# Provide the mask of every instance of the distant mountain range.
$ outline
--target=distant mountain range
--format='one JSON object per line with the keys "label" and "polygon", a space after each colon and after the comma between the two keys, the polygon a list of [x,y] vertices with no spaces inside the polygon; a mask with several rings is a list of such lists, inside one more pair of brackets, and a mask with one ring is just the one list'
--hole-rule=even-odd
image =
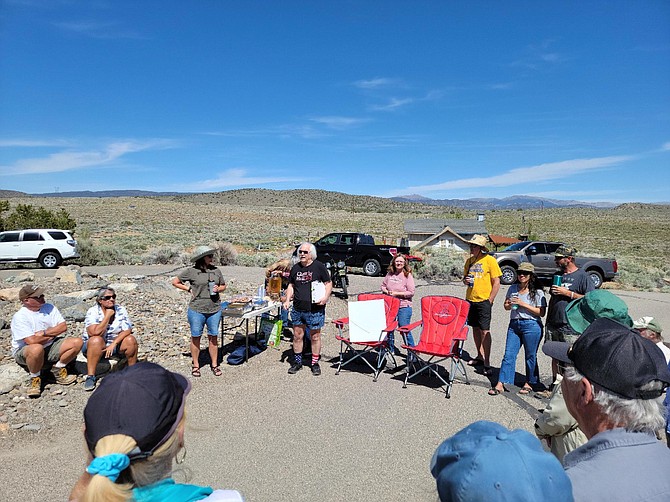
{"label": "distant mountain range", "polygon": [[421,203],[429,205],[438,205],[458,207],[471,210],[514,209],[549,208],[566,207],[580,207],[599,208],[604,209],[616,207],[618,204],[607,202],[586,202],[574,200],[562,200],[520,195],[516,195],[500,199],[496,198],[449,199],[432,199],[414,194],[405,196],[393,197],[393,200],[401,202]]}
{"label": "distant mountain range", "polygon": [[[579,207],[604,209],[613,208],[619,205],[611,202],[586,202],[574,200],[562,200],[520,195],[503,198],[433,199],[414,194],[390,198],[390,200],[409,203],[456,207],[475,211],[479,210],[508,209],[533,209],[567,207]],[[0,198],[23,197],[59,197],[66,198],[89,197],[146,197],[169,196],[181,196],[198,195],[191,193],[169,192],[158,192],[139,190],[76,191],[29,194],[23,192],[8,190],[0,190]]]}

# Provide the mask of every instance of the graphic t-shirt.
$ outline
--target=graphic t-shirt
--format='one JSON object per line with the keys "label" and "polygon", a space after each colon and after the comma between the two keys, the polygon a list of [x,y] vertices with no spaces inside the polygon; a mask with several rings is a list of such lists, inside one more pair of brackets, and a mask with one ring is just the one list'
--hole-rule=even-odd
{"label": "graphic t-shirt", "polygon": [[489,299],[492,288],[491,279],[502,276],[501,270],[495,258],[489,255],[485,255],[476,260],[473,257],[467,258],[464,269],[464,276],[471,274],[474,276],[474,283],[473,287],[467,287],[466,296],[467,300],[473,302],[481,302]]}
{"label": "graphic t-shirt", "polygon": [[293,285],[294,294],[293,295],[293,309],[304,312],[321,312],[325,311],[325,305],[319,305],[312,302],[311,285],[312,281],[320,281],[324,283],[330,282],[330,276],[324,264],[316,260],[307,266],[303,266],[300,262],[294,265],[290,272],[289,283]]}
{"label": "graphic t-shirt", "polygon": [[[556,295],[552,294],[550,299],[547,316],[547,326],[553,328],[558,328],[569,325],[567,319],[565,312],[568,305],[571,300],[570,296]],[[562,285],[571,291],[584,296],[587,292],[594,290],[595,286],[589,275],[584,271],[579,269],[574,272],[562,275]]]}

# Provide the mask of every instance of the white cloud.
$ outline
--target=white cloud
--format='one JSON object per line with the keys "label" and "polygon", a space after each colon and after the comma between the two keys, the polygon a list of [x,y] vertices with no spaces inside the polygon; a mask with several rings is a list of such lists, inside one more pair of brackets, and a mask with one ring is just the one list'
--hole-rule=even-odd
{"label": "white cloud", "polygon": [[167,140],[154,140],[141,142],[131,140],[111,143],[97,150],[80,151],[72,150],[67,150],[39,158],[30,158],[17,160],[14,164],[0,166],[0,174],[5,175],[28,175],[59,172],[109,165],[119,160],[126,155],[146,150],[173,148],[176,144]]}
{"label": "white cloud", "polygon": [[662,145],[661,150],[666,151],[670,150],[670,142],[667,142]]}
{"label": "white cloud", "polygon": [[137,33],[118,27],[118,23],[112,22],[86,21],[72,21],[70,22],[64,22],[54,23],[54,26],[64,30],[97,39],[145,39],[146,37]]}
{"label": "white cloud", "polygon": [[499,175],[489,177],[467,178],[430,185],[416,186],[411,186],[404,189],[404,193],[422,193],[436,191],[479,188],[501,187],[521,185],[525,186],[529,184],[566,178],[586,171],[590,171],[622,163],[635,158],[632,156],[612,156],[588,159],[576,159],[527,167],[516,168]]}
{"label": "white cloud", "polygon": [[374,105],[370,106],[370,109],[376,111],[394,111],[402,107],[412,103],[416,100],[412,98],[406,98],[402,99],[396,98],[391,98],[386,104],[382,105]]}
{"label": "white cloud", "polygon": [[40,147],[45,147],[66,146],[70,144],[69,142],[62,140],[45,140],[23,139],[10,139],[6,140],[0,140],[0,148],[23,148],[27,147],[31,148]]}
{"label": "white cloud", "polygon": [[400,84],[398,79],[386,78],[377,77],[372,79],[354,81],[353,86],[363,89],[376,89],[382,87],[386,87]]}
{"label": "white cloud", "polygon": [[341,130],[356,127],[370,121],[370,119],[339,116],[323,116],[321,117],[315,117],[311,119],[312,121],[326,126],[332,129]]}
{"label": "white cloud", "polygon": [[241,187],[253,185],[261,185],[275,183],[304,181],[304,178],[271,176],[248,176],[248,169],[242,168],[232,168],[218,174],[216,178],[205,180],[184,185],[185,184],[179,184],[179,190],[192,191],[213,191],[219,189],[234,187]]}

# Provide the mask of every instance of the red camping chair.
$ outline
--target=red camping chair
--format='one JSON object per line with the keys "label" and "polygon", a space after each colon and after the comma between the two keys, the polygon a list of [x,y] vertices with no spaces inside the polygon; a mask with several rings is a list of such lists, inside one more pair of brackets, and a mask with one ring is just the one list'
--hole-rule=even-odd
{"label": "red camping chair", "polygon": [[[387,341],[388,332],[397,329],[397,316],[400,304],[400,299],[388,295],[363,293],[358,295],[358,301],[365,301],[383,299],[386,316],[386,327],[380,332],[378,341],[366,342],[351,342],[348,336],[343,333],[344,327],[349,325],[349,317],[332,321],[337,326],[339,334],[335,336],[341,343],[339,363],[336,374],[339,374],[342,367],[360,358],[364,362],[373,370],[374,376],[373,381],[377,381],[378,376],[383,366],[385,353],[390,353],[395,364],[395,359]],[[374,366],[365,356],[370,353],[376,354],[376,363]],[[347,354],[354,356],[344,359]]]}
{"label": "red camping chair", "polygon": [[[469,380],[461,357],[463,344],[466,339],[468,331],[467,320],[469,308],[469,303],[462,299],[449,296],[426,296],[421,299],[422,320],[398,329],[403,334],[420,325],[423,325],[419,343],[414,346],[402,345],[408,352],[408,361],[403,389],[407,387],[408,380],[425,371],[433,374],[443,382],[446,387],[446,398],[450,398],[451,389],[455,376],[456,369],[460,371],[465,378],[465,383],[469,385]],[[451,367],[446,381],[439,373],[439,364],[451,358]],[[410,374],[410,366],[416,371]]]}

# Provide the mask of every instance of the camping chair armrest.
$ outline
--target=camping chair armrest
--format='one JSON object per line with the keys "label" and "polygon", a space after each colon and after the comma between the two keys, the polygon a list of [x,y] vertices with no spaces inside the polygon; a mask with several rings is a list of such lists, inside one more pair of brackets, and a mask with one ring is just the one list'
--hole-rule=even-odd
{"label": "camping chair armrest", "polygon": [[339,329],[340,328],[344,327],[344,325],[348,325],[349,321],[349,318],[347,317],[343,317],[345,318],[335,319],[337,320],[332,320],[332,323],[336,325]]}
{"label": "camping chair armrest", "polygon": [[404,333],[411,331],[415,328],[422,324],[423,320],[420,320],[405,326],[399,327],[398,330],[400,332],[406,332]]}
{"label": "camping chair armrest", "polygon": [[382,331],[383,332],[390,332],[395,331],[398,327],[397,321],[393,321],[392,323],[385,327]]}

